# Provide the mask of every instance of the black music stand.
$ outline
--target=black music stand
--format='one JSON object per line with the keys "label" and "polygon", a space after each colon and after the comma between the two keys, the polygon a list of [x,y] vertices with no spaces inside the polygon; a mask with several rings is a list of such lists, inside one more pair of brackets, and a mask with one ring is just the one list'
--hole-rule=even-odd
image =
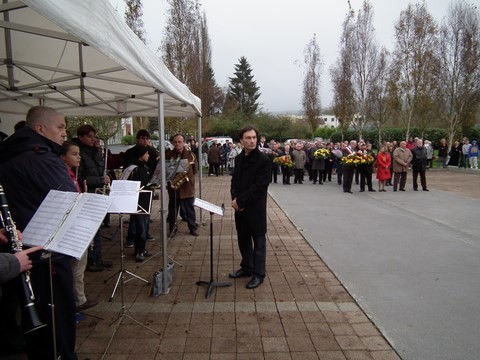
{"label": "black music stand", "polygon": [[208,211],[210,214],[210,281],[197,281],[196,284],[200,286],[205,285],[207,286],[207,291],[205,297],[206,299],[210,298],[213,288],[218,287],[227,287],[232,286],[232,283],[224,282],[218,282],[214,280],[213,271],[213,213],[223,216],[224,212],[224,207],[222,203],[222,207],[216,206],[201,199],[195,198],[194,205]]}
{"label": "black music stand", "polygon": [[[118,276],[115,287],[109,300],[111,302],[113,299],[115,292],[120,284],[121,296],[121,306],[120,311],[117,317],[110,325],[111,326],[117,322],[118,323],[102,356],[102,359],[104,359],[113,340],[125,316],[144,328],[159,335],[161,333],[155,330],[135,319],[128,308],[125,302],[124,286],[129,281],[136,278],[150,285],[150,282],[126,270],[124,264],[124,258],[125,258],[123,242],[123,217],[124,213],[119,212],[120,221],[120,241],[121,263],[121,267],[119,271],[109,278],[104,281],[106,283],[109,279],[118,274]],[[139,213],[146,214],[150,213],[150,208],[147,210],[140,208],[140,210],[132,213],[137,214]],[[126,280],[125,274],[131,275],[132,278]],[[122,180],[131,183],[140,183],[134,181]],[[138,193],[142,190],[136,192],[137,203],[138,205]],[[112,202],[111,213],[116,211],[112,210],[113,204]],[[150,198],[150,206],[151,208],[151,196]],[[111,196],[113,196],[113,192],[111,192]]]}

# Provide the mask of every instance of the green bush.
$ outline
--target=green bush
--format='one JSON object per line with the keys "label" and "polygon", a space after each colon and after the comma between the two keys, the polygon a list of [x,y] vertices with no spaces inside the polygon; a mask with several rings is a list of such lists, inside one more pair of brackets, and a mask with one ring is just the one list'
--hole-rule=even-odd
{"label": "green bush", "polygon": [[136,143],[136,137],[133,135],[126,135],[122,137],[121,142],[124,145],[132,145]]}

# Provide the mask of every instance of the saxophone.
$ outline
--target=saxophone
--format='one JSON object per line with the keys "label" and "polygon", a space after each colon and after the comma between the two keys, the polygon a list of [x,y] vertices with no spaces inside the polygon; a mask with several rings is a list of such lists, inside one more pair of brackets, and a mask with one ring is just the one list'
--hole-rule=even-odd
{"label": "saxophone", "polygon": [[[180,188],[183,184],[190,181],[189,177],[188,176],[188,172],[193,165],[195,164],[196,158],[194,154],[190,152],[190,159],[188,159],[187,167],[183,171],[177,172],[176,173],[174,177],[171,181],[170,183],[170,187],[174,190],[176,190]],[[177,169],[179,168],[180,162],[181,159],[178,160]]]}
{"label": "saxophone", "polygon": [[[23,318],[25,322],[25,334],[46,326],[47,325],[41,322],[36,310],[34,302],[35,298],[31,284],[30,271],[27,271],[20,274],[17,279],[22,307]],[[11,249],[11,253],[22,252],[23,246],[20,240],[19,240],[15,224],[11,217],[2,184],[0,186],[0,218],[1,222],[5,228]]]}

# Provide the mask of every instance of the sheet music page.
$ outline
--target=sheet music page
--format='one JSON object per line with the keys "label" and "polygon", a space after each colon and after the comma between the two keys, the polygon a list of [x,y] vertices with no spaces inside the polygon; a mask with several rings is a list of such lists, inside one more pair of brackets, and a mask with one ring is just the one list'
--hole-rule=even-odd
{"label": "sheet music page", "polygon": [[83,255],[99,228],[110,206],[111,200],[109,197],[103,195],[87,193],[81,194],[70,192],[63,192],[51,190],[24,231],[24,243],[29,246],[38,245],[44,246],[45,249],[72,256],[78,259]]}
{"label": "sheet music page", "polygon": [[196,206],[208,211],[208,212],[217,214],[222,216],[224,215],[224,211],[221,207],[208,202],[198,198],[195,198],[194,202],[194,206]]}
{"label": "sheet music page", "polygon": [[47,246],[47,243],[51,241],[57,229],[66,217],[67,212],[70,210],[79,194],[72,192],[63,192],[51,189],[23,232],[23,243],[28,246]]}
{"label": "sheet music page", "polygon": [[113,179],[109,197],[112,199],[112,203],[108,212],[111,213],[135,214],[137,211],[138,200],[140,188],[140,181],[122,180],[114,180]]}
{"label": "sheet music page", "polygon": [[76,205],[69,213],[66,220],[54,238],[49,246],[51,250],[72,256],[79,259],[87,249],[99,228],[111,204],[111,199],[107,196],[90,193],[84,193],[77,201]]}

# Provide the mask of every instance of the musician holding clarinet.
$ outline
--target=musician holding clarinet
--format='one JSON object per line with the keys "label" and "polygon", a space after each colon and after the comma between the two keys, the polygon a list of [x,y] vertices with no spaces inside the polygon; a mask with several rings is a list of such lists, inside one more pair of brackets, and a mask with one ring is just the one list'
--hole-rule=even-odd
{"label": "musician holding clarinet", "polygon": [[[42,249],[42,247],[34,247],[14,253],[0,253],[0,284],[2,284],[17,277],[20,273],[28,271],[32,268],[32,262],[30,259],[29,254]],[[0,229],[0,244],[8,244],[9,238],[5,229]],[[21,234],[19,231],[18,236],[21,241]],[[0,286],[0,300],[2,295],[1,288]]]}
{"label": "musician holding clarinet", "polygon": [[[66,126],[64,116],[52,108],[37,105],[27,112],[26,125],[0,144],[0,183],[3,188],[10,215],[2,217],[8,220],[10,230],[13,223],[20,232],[25,228],[48,193],[51,189],[63,191],[77,191],[60,156],[61,149],[66,133]],[[74,296],[73,295],[71,257],[62,254],[37,251],[26,255],[31,258],[33,266],[28,277],[24,275],[19,282],[22,286],[18,296],[29,302],[28,307],[23,306],[22,321],[24,328],[28,359],[53,359],[59,356],[63,359],[77,359],[75,352],[75,333],[76,329]],[[10,243],[18,247],[19,239],[13,239],[17,231],[9,231],[5,225]],[[38,319],[31,318],[37,313]],[[22,256],[20,250],[16,256]],[[30,266],[27,259],[26,267]],[[36,311],[29,311],[32,307]],[[4,288],[4,297],[7,295]]]}

